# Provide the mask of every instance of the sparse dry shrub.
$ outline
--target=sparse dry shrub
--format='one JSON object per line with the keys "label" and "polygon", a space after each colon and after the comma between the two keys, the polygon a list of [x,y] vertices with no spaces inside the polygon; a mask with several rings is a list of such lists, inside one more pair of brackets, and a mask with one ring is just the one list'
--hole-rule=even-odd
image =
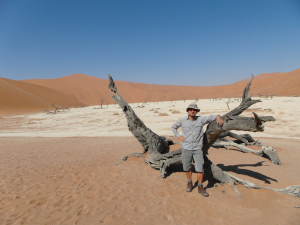
{"label": "sparse dry shrub", "polygon": [[159,116],[170,116],[166,113],[159,113]]}
{"label": "sparse dry shrub", "polygon": [[158,113],[158,110],[155,110],[154,113]]}
{"label": "sparse dry shrub", "polygon": [[114,113],[112,114],[114,115],[118,115],[120,114],[116,112]]}
{"label": "sparse dry shrub", "polygon": [[169,111],[173,111],[171,108]]}
{"label": "sparse dry shrub", "polygon": [[181,111],[175,110],[173,110],[172,114],[179,114],[180,112]]}

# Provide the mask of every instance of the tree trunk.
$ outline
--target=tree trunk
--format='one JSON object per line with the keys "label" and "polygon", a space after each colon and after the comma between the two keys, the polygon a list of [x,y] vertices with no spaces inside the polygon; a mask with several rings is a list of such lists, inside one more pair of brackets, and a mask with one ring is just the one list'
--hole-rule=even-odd
{"label": "tree trunk", "polygon": [[[252,76],[243,93],[242,101],[239,106],[222,116],[224,123],[222,126],[217,125],[216,121],[211,122],[208,126],[203,139],[204,165],[205,173],[210,174],[217,180],[222,183],[228,183],[235,191],[240,198],[241,196],[233,184],[240,183],[249,188],[262,188],[248,181],[244,181],[229,174],[211,162],[207,156],[209,148],[213,145],[218,138],[220,134],[232,130],[239,130],[255,132],[262,132],[264,129],[263,123],[276,120],[271,116],[267,116],[259,117],[255,112],[253,118],[239,116],[242,112],[254,104],[262,100],[252,100],[249,94],[250,86],[252,82],[253,76]],[[173,165],[180,164],[182,163],[181,148],[169,153],[169,146],[172,142],[156,134],[148,128],[146,126],[137,116],[134,111],[119,94],[112,78],[109,74],[108,77],[110,82],[108,88],[114,93],[112,97],[123,111],[127,120],[128,127],[132,134],[136,137],[143,147],[143,153],[134,153],[123,158],[124,162],[130,155],[141,156],[146,153],[145,162],[154,168],[160,170],[160,176],[165,177],[167,168]],[[296,192],[298,186],[291,186],[285,189],[281,189],[277,192],[289,194],[300,197],[300,191]],[[271,150],[265,150],[265,152],[272,152],[272,148]],[[276,153],[277,159],[275,160],[280,161]],[[264,153],[270,155],[273,153]]]}

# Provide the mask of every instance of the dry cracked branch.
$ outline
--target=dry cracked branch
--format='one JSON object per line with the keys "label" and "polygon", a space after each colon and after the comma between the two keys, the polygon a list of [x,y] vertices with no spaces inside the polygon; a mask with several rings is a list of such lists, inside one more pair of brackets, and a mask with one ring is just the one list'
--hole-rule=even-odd
{"label": "dry cracked branch", "polygon": [[281,165],[281,162],[279,158],[276,150],[271,146],[268,146],[264,145],[260,147],[263,149],[256,151],[257,150],[253,150],[243,145],[235,143],[236,142],[230,141],[225,142],[221,141],[216,141],[212,146],[216,148],[222,148],[235,147],[245,153],[252,153],[259,156],[265,157],[270,159],[272,163],[279,165]]}
{"label": "dry cracked branch", "polygon": [[[264,131],[263,123],[276,120],[271,116],[266,116],[260,117],[255,113],[253,112],[254,117],[243,117],[239,116],[242,112],[261,100],[252,100],[249,92],[253,77],[253,75],[244,90],[242,100],[239,106],[222,116],[224,122],[223,126],[218,126],[215,121],[209,124],[203,138],[203,144],[204,160],[205,162],[204,167],[205,173],[209,174],[222,183],[226,183],[230,185],[240,198],[242,197],[234,185],[239,183],[249,188],[265,188],[254,184],[251,182],[240,179],[224,171],[209,160],[206,154],[207,154],[209,149],[216,141],[222,133],[232,130],[239,130],[255,132],[260,132]],[[160,136],[155,133],[146,126],[140,118],[136,115],[134,111],[121,96],[118,92],[112,77],[108,74],[109,82],[110,82],[108,87],[114,94],[111,96],[123,111],[127,120],[128,127],[131,132],[143,146],[143,153],[134,153],[123,158],[125,160],[132,155],[137,156],[145,156],[144,161],[156,169],[160,170],[160,176],[165,177],[167,168],[174,165],[182,163],[181,148],[169,153],[169,146],[172,142]],[[300,197],[300,186],[295,185],[282,189],[274,189],[267,187],[266,188],[276,191],[280,193],[289,194],[293,196]],[[267,150],[262,150],[266,155]]]}

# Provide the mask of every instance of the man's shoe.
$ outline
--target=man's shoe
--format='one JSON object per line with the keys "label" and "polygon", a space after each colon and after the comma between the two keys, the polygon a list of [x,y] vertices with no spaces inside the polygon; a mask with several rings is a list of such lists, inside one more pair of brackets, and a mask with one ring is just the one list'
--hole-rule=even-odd
{"label": "man's shoe", "polygon": [[205,190],[203,187],[203,185],[199,186],[198,184],[198,193],[202,194],[204,197],[208,197],[209,195]]}
{"label": "man's shoe", "polygon": [[188,182],[186,190],[186,192],[191,192],[193,188],[193,186],[192,182]]}

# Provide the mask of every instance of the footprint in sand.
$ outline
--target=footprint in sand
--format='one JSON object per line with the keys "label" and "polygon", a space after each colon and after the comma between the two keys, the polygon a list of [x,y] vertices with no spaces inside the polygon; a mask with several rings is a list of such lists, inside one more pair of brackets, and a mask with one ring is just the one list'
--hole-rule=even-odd
{"label": "footprint in sand", "polygon": [[173,216],[172,216],[168,214],[164,216],[164,219],[168,221],[170,221],[174,220]]}
{"label": "footprint in sand", "polygon": [[62,221],[65,222],[69,220],[72,219],[72,215],[69,215]]}
{"label": "footprint in sand", "polygon": [[77,214],[77,216],[84,215],[89,213],[89,209],[88,205],[80,205],[82,206],[78,207],[78,211],[79,210]]}
{"label": "footprint in sand", "polygon": [[100,223],[105,223],[112,222],[114,220],[114,216],[112,215],[109,215],[105,216],[102,220],[101,218]]}
{"label": "footprint in sand", "polygon": [[135,212],[140,213],[144,213],[146,211],[147,207],[144,205],[139,205],[135,207]]}

